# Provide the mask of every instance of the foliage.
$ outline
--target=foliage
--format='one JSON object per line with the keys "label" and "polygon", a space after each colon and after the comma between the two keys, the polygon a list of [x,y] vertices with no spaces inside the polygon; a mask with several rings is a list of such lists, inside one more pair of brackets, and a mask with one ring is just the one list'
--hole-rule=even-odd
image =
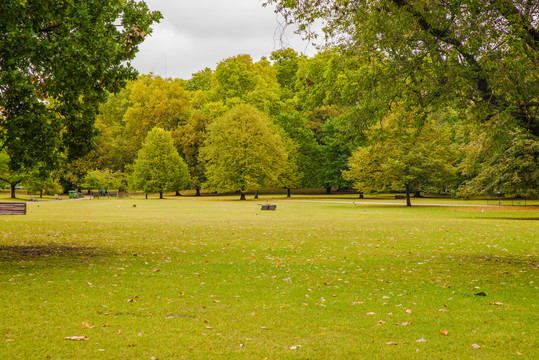
{"label": "foliage", "polygon": [[130,105],[127,109],[124,115],[125,127],[125,137],[127,145],[128,154],[131,154],[131,158],[126,159],[126,163],[133,163],[133,157],[140,148],[149,131],[156,127],[171,131],[183,126],[188,122],[190,114],[190,104],[191,96],[189,92],[185,90],[183,81],[168,79],[163,79],[158,76],[142,76],[131,86],[130,93]]}
{"label": "foliage", "polygon": [[39,163],[54,167],[58,158],[66,152],[69,159],[84,155],[91,149],[94,132],[93,126],[98,104],[105,100],[106,93],[118,91],[128,79],[134,79],[135,70],[129,65],[145,36],[151,32],[150,26],[161,18],[160,12],[150,12],[145,3],[127,0],[53,2],[41,0],[31,1],[7,0],[0,3],[0,126],[0,146],[8,152],[11,169],[30,168]]}
{"label": "foliage", "polygon": [[344,177],[353,182],[355,188],[361,192],[377,192],[384,191],[390,188],[405,188],[407,205],[410,206],[410,191],[426,186],[444,189],[450,184],[456,170],[453,162],[457,155],[452,147],[449,134],[440,124],[426,120],[419,124],[416,119],[422,115],[400,109],[378,126],[373,126],[369,133],[371,144],[355,151],[349,161],[350,170],[344,172]]}
{"label": "foliage", "polygon": [[146,193],[159,192],[162,199],[164,191],[175,191],[184,189],[189,182],[189,174],[187,166],[178,153],[170,133],[160,128],[154,128],[148,134],[141,149],[138,152],[134,167],[134,172],[132,178],[132,184],[135,189],[142,190]]}
{"label": "foliage", "polygon": [[229,109],[238,104],[246,103],[254,106],[264,113],[270,114],[274,114],[278,112],[280,91],[279,84],[276,77],[276,72],[265,58],[254,64],[250,55],[239,55],[224,60],[218,64],[213,76],[213,80],[210,96],[212,101],[222,101]]}
{"label": "foliage", "polygon": [[47,195],[59,194],[63,190],[57,179],[49,172],[43,169],[34,169],[24,178],[23,183],[29,194],[39,193],[41,197],[43,193]]}
{"label": "foliage", "polygon": [[539,138],[521,130],[508,130],[499,135],[502,139],[493,140],[492,136],[487,136],[484,132],[475,130],[472,134],[476,137],[466,145],[465,149],[467,156],[461,167],[465,175],[472,179],[464,183],[460,190],[460,196],[469,196],[475,194],[483,194],[490,195],[507,194],[529,198],[535,198],[539,196]]}
{"label": "foliage", "polygon": [[205,146],[201,149],[200,153],[206,165],[207,187],[218,192],[239,191],[243,200],[246,191],[259,189],[263,186],[279,184],[279,178],[287,162],[287,155],[285,146],[282,139],[268,118],[262,113],[251,105],[243,104],[236,106],[208,126]]}
{"label": "foliage", "polygon": [[24,170],[12,170],[10,167],[10,158],[8,154],[4,151],[0,151],[0,181],[7,183],[10,187],[10,194],[11,198],[15,198],[16,194],[15,193],[15,187],[19,184],[25,179],[27,175]]}
{"label": "foliage", "polygon": [[122,192],[127,190],[127,177],[124,173],[118,172],[113,172],[110,170],[101,170],[97,169],[88,172],[84,178],[84,182],[81,186],[86,189],[91,190],[98,190],[103,189],[107,190],[111,189],[115,189]]}

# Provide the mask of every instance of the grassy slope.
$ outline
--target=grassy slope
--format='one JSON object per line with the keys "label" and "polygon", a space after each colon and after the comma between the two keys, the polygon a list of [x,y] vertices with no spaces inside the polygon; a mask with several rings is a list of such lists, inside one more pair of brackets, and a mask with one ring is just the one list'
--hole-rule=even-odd
{"label": "grassy slope", "polygon": [[[532,207],[516,212],[460,208],[369,206],[278,201],[277,212],[261,212],[256,201],[240,202],[232,198],[185,198],[164,200],[109,200],[44,202],[29,204],[28,216],[0,216],[0,352],[10,359],[54,358],[131,359],[217,359],[267,359],[478,358],[490,359],[537,358],[537,286],[534,282],[537,262],[538,214]],[[85,335],[90,339],[83,342],[63,340],[73,335]],[[488,296],[474,296],[481,291]],[[447,337],[439,330],[449,330]]]}

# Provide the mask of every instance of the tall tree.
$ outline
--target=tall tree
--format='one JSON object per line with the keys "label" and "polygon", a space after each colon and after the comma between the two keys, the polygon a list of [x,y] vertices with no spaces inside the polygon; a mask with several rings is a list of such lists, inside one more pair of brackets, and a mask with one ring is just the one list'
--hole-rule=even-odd
{"label": "tall tree", "polygon": [[286,166],[287,158],[286,149],[280,136],[268,118],[261,112],[250,105],[242,104],[236,106],[209,125],[206,140],[206,144],[201,150],[201,155],[206,164],[207,187],[219,192],[234,191],[240,191],[240,200],[245,200],[245,193],[249,190],[257,190],[264,186],[279,184],[279,177]]}
{"label": "tall tree", "polygon": [[125,127],[125,135],[128,151],[132,158],[126,160],[131,164],[134,160],[134,155],[141,147],[143,142],[147,135],[154,127],[158,127],[168,131],[175,130],[183,126],[188,122],[191,109],[190,104],[191,96],[189,92],[185,90],[183,81],[176,79],[163,79],[158,76],[142,76],[131,86],[130,93],[130,105],[127,109],[124,115]]}
{"label": "tall tree", "polygon": [[134,167],[133,179],[132,183],[134,188],[142,190],[146,193],[159,192],[161,200],[165,191],[174,191],[184,189],[189,182],[189,174],[187,166],[184,161],[178,153],[170,133],[160,128],[154,128],[148,134],[141,149],[139,150]]}
{"label": "tall tree", "polygon": [[361,192],[378,192],[396,188],[405,189],[407,206],[411,206],[410,194],[415,188],[428,187],[435,187],[443,189],[450,185],[456,171],[455,162],[456,154],[451,142],[450,135],[441,124],[432,121],[424,118],[424,113],[411,110],[397,109],[380,124],[372,127],[369,133],[370,145],[358,148],[352,155],[349,162],[350,169],[344,172],[344,177],[353,182],[355,188]]}
{"label": "tall tree", "polygon": [[162,18],[160,12],[150,12],[145,3],[131,0],[71,1],[64,2],[39,0],[31,1],[4,0],[0,4],[0,147],[8,152],[11,168],[31,167],[40,162],[53,166],[58,155],[65,152],[69,158],[84,155],[90,150],[94,133],[93,126],[98,104],[104,100],[107,92],[118,91],[128,79],[133,79],[137,72],[129,65],[145,36],[151,32],[151,25]]}

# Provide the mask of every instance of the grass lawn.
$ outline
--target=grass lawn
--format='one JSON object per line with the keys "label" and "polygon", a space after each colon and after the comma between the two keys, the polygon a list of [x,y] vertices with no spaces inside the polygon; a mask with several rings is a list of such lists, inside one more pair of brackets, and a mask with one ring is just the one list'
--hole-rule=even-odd
{"label": "grass lawn", "polygon": [[[331,203],[288,201],[281,196],[241,202],[235,197],[102,200],[36,202],[28,204],[28,216],[0,216],[0,353],[6,359],[475,359],[538,359],[538,284],[535,278],[538,268],[539,209],[535,207],[449,207],[345,204],[346,197],[296,197],[292,199],[335,201]],[[276,211],[261,211],[258,204],[267,201],[279,204]],[[84,342],[65,339],[73,336],[86,336]]]}

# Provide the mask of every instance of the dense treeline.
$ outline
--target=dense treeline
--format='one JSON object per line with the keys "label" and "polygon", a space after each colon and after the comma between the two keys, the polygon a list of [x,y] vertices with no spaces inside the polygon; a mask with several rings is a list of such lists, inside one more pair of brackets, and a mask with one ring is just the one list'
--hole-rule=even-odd
{"label": "dense treeline", "polygon": [[[412,194],[435,192],[461,196],[504,194],[529,198],[539,196],[539,93],[537,64],[539,47],[539,8],[535,2],[502,0],[482,1],[470,0],[458,2],[381,0],[370,2],[332,0],[325,2],[295,1],[270,1],[289,23],[295,22],[310,36],[309,25],[325,18],[326,45],[316,56],[308,58],[290,49],[279,50],[255,63],[249,55],[240,55],[223,60],[213,69],[203,69],[185,81],[144,74],[110,97],[101,107],[95,125],[94,149],[81,158],[67,160],[58,175],[64,187],[133,189],[148,192],[178,191],[185,189],[220,191],[253,192],[265,187],[295,188],[355,189],[361,193],[397,190]],[[0,153],[0,178],[10,171],[14,184],[24,180],[7,168],[8,158]],[[156,142],[166,149],[167,156],[157,157]],[[51,182],[48,173],[39,172],[40,183]]]}
{"label": "dense treeline", "polygon": [[[166,79],[150,75],[141,76],[102,106],[96,125],[99,135],[95,150],[85,159],[89,170],[96,169],[131,174],[147,135],[154,128],[160,128],[170,133],[178,152],[187,165],[190,173],[189,187],[197,190],[238,191],[242,194],[265,187],[279,187],[287,189],[322,187],[327,189],[354,188],[362,193],[398,190],[418,195],[422,192],[440,192],[466,196],[501,192],[517,196],[536,196],[538,191],[537,136],[517,126],[504,124],[498,133],[491,133],[492,126],[476,122],[468,106],[463,107],[456,95],[452,101],[439,102],[427,91],[416,90],[416,86],[428,86],[431,79],[425,74],[413,74],[405,82],[386,70],[384,65],[353,51],[333,48],[307,58],[290,49],[275,51],[270,58],[254,62],[249,55],[240,55],[221,61],[215,69],[203,69],[188,80]],[[84,175],[72,183],[83,186]],[[497,161],[485,156],[487,150]]]}

